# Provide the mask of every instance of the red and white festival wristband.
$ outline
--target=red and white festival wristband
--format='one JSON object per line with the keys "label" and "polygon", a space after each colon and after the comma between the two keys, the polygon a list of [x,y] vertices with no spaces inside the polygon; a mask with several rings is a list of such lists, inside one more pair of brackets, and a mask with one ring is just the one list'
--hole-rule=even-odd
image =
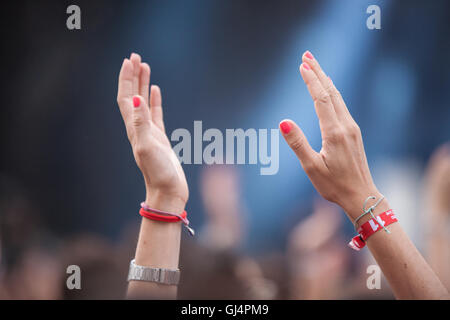
{"label": "red and white festival wristband", "polygon": [[187,213],[188,212],[184,211],[180,214],[166,212],[151,208],[144,203],[146,202],[142,202],[140,212],[139,210],[140,215],[148,219],[157,221],[166,222],[175,222],[182,221],[184,225],[191,235],[194,236],[195,232],[189,225],[189,221],[187,218]]}
{"label": "red and white festival wristband", "polygon": [[387,230],[386,227],[398,221],[392,209],[391,209],[371,219],[363,224],[357,229],[358,235],[353,238],[348,244],[348,246],[357,251],[358,251],[364,247],[368,238],[378,231],[383,229]]}

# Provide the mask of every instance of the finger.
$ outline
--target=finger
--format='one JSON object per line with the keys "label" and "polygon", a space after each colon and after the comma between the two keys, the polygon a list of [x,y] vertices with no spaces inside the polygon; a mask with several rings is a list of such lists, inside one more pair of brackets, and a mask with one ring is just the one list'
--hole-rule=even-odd
{"label": "finger", "polygon": [[288,144],[295,153],[299,159],[305,171],[307,172],[318,163],[318,158],[320,156],[317,152],[312,149],[305,136],[301,129],[291,120],[286,119],[280,122],[279,126],[283,136]]}
{"label": "finger", "polygon": [[130,57],[130,59],[133,65],[133,95],[138,95],[139,93],[139,80],[140,69],[141,59],[140,55],[136,54],[137,53],[132,53]]}
{"label": "finger", "polygon": [[327,132],[331,132],[335,128],[338,126],[338,122],[336,114],[330,96],[320,82],[318,78],[314,72],[311,68],[308,63],[305,62],[300,65],[300,72],[314,102],[316,113],[319,119],[319,122],[322,134],[322,137],[326,136]]}
{"label": "finger", "polygon": [[133,93],[132,85],[133,79],[133,66],[132,62],[128,59],[124,59],[120,72],[119,76],[118,87],[117,101],[119,106],[120,111],[125,122],[126,123],[132,110],[131,107],[131,100]]}
{"label": "finger", "polygon": [[335,86],[331,78],[329,77],[328,76],[329,88],[330,95],[332,98],[332,100],[336,100],[335,105],[339,110],[338,117],[339,117],[341,121],[349,121],[354,122],[354,120],[350,113],[340,92]]}
{"label": "finger", "polygon": [[156,85],[152,85],[151,88],[150,104],[151,106],[151,114],[153,123],[160,128],[163,132],[165,131],[163,119],[162,100],[161,92],[159,87]]}
{"label": "finger", "polygon": [[137,96],[137,95],[133,97],[133,108],[132,121],[128,123],[128,126],[132,126],[135,135],[135,139],[134,143],[135,145],[150,135],[151,121],[150,111],[147,104],[142,96]]}
{"label": "finger", "polygon": [[318,78],[320,82],[330,96],[337,116],[340,121],[348,120],[348,117],[351,116],[342,97],[340,93],[334,85],[330,77],[327,76],[321,67],[319,63],[309,51],[306,51],[302,57],[302,61],[307,63],[311,68],[314,72]]}
{"label": "finger", "polygon": [[139,95],[141,95],[146,103],[149,104],[149,96],[150,76],[151,72],[150,67],[147,63],[141,63],[140,66],[140,72],[139,91]]}

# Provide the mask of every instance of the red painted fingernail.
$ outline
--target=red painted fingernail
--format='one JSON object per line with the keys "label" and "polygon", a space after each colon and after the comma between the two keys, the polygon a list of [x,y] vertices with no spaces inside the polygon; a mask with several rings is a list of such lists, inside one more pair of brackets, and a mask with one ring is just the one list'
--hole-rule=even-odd
{"label": "red painted fingernail", "polygon": [[291,128],[291,123],[290,125],[289,121],[284,121],[280,123],[280,127],[281,131],[285,134],[288,134],[290,132]]}
{"label": "red painted fingernail", "polygon": [[313,60],[314,58],[310,51],[306,51],[305,56],[309,59]]}
{"label": "red painted fingernail", "polygon": [[307,70],[311,70],[310,65],[309,67],[308,63],[304,62],[303,64],[302,62],[303,67]]}
{"label": "red painted fingernail", "polygon": [[133,103],[134,107],[139,107],[140,105],[140,98],[138,97],[133,97]]}

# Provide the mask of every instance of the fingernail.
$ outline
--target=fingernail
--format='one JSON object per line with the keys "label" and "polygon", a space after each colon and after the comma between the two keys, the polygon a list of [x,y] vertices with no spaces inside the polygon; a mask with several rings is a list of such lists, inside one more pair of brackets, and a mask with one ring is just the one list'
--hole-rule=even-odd
{"label": "fingernail", "polygon": [[305,69],[307,70],[311,70],[310,65],[309,67],[308,63],[304,62],[302,64]]}
{"label": "fingernail", "polygon": [[139,107],[140,105],[140,98],[138,97],[133,97],[133,103],[134,107]]}
{"label": "fingernail", "polygon": [[314,58],[311,52],[310,51],[306,51],[305,56],[309,59],[313,60]]}
{"label": "fingernail", "polygon": [[291,128],[291,123],[290,125],[289,121],[282,121],[280,124],[280,128],[283,134],[288,134],[290,132]]}

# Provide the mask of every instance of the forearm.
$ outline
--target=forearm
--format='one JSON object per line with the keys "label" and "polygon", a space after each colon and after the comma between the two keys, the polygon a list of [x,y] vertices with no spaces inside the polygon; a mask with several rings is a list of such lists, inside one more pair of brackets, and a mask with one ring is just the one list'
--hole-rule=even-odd
{"label": "forearm", "polygon": [[368,247],[388,280],[395,295],[399,299],[443,299],[449,294],[434,272],[421,255],[406,234],[398,222],[389,227],[391,234],[388,234],[382,231],[378,232],[368,239],[367,243]]}
{"label": "forearm", "polygon": [[[393,291],[397,299],[437,299],[448,298],[448,292],[434,272],[422,256],[404,231],[399,222],[396,222],[388,227],[390,234],[381,230],[372,235],[366,242],[369,249],[383,272]],[[390,209],[388,201],[384,199],[373,214],[377,215]],[[368,214],[359,224],[359,225],[371,218]]]}
{"label": "forearm", "polygon": [[[179,260],[181,229],[181,222],[173,223],[154,221],[146,218],[142,218],[141,227],[135,257],[135,261],[137,265],[158,268],[177,269]],[[127,294],[128,298],[145,298],[176,299],[177,290],[176,286],[140,281],[130,281]],[[177,198],[161,196],[156,193],[151,196],[147,196],[146,203],[151,207],[163,211],[181,213],[184,209],[185,203]]]}

